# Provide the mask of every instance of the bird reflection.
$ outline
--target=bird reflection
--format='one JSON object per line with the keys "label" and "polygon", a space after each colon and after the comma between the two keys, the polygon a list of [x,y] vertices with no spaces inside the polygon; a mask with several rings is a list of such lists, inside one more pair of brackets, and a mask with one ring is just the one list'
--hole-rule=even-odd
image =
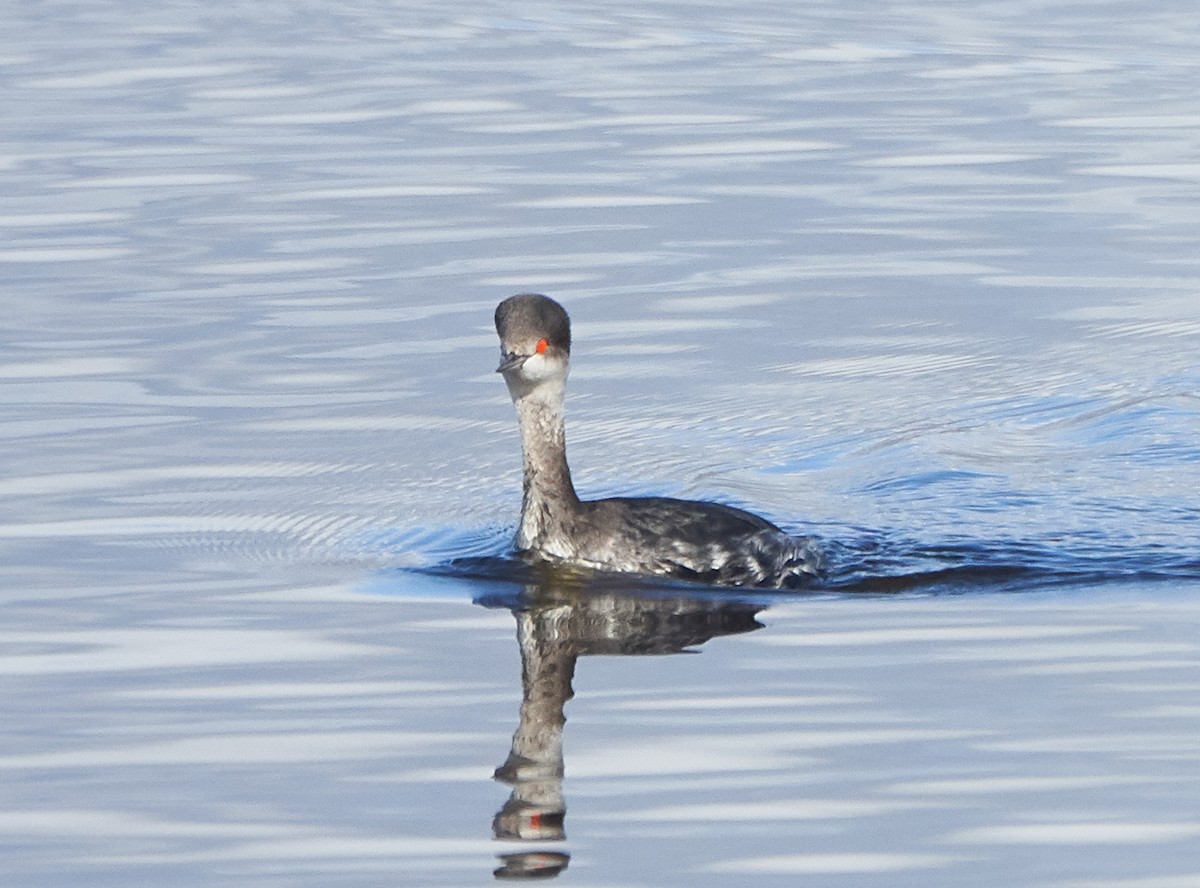
{"label": "bird reflection", "polygon": [[[507,759],[495,770],[495,779],[512,787],[510,795],[493,820],[493,834],[498,841],[551,842],[565,840],[564,762],[563,755],[564,704],[573,696],[572,683],[578,657],[588,655],[640,655],[681,653],[716,636],[742,633],[762,628],[754,617],[764,604],[736,598],[680,594],[677,588],[668,591],[613,587],[611,580],[599,588],[576,577],[547,571],[540,582],[526,584],[519,595],[478,601],[488,607],[509,607],[516,618],[522,669],[522,697],[518,723]],[[539,850],[501,856],[496,878],[528,879],[553,877],[568,867],[569,855]]]}

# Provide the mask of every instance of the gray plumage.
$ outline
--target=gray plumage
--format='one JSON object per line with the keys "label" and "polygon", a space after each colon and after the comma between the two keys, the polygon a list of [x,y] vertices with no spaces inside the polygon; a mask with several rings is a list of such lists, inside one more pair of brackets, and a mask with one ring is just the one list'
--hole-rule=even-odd
{"label": "gray plumage", "polygon": [[524,457],[523,503],[515,547],[530,559],[563,562],[603,570],[663,576],[712,584],[782,588],[797,586],[819,573],[821,554],[811,539],[794,537],[752,513],[720,504],[656,497],[581,501],[574,490],[566,458],[563,404],[571,344],[569,317],[556,301],[538,294],[519,294],[500,303],[494,316],[502,354],[498,372],[502,372],[517,411]]}

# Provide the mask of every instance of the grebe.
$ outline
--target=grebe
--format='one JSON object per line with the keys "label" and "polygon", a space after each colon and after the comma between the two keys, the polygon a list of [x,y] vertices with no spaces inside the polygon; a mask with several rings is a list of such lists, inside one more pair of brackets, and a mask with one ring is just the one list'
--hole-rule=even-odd
{"label": "grebe", "polygon": [[658,497],[581,500],[574,489],[566,457],[563,408],[571,342],[569,316],[559,304],[545,295],[522,293],[502,301],[495,311],[495,324],[501,345],[501,362],[496,372],[502,373],[517,412],[523,451],[523,500],[515,547],[528,559],[578,565],[599,570],[662,576],[713,584],[783,588],[797,586],[819,574],[822,555],[812,540],[792,536],[757,515],[721,504]]}

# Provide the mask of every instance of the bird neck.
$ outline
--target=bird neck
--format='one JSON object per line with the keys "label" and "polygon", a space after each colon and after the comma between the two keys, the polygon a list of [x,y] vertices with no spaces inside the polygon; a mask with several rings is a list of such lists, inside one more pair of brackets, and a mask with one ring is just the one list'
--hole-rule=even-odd
{"label": "bird neck", "polygon": [[514,399],[522,442],[524,470],[521,525],[518,535],[518,548],[533,548],[552,525],[563,526],[580,503],[573,485],[566,457],[565,429],[563,413],[563,383],[548,382]]}

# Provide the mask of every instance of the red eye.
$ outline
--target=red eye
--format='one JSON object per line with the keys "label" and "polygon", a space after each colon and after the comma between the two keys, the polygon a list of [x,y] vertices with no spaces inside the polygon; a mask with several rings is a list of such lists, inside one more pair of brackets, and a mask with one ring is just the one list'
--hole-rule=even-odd
{"label": "red eye", "polygon": [[537,343],[535,349],[538,354],[544,354],[548,347],[548,343],[546,339],[542,337]]}

